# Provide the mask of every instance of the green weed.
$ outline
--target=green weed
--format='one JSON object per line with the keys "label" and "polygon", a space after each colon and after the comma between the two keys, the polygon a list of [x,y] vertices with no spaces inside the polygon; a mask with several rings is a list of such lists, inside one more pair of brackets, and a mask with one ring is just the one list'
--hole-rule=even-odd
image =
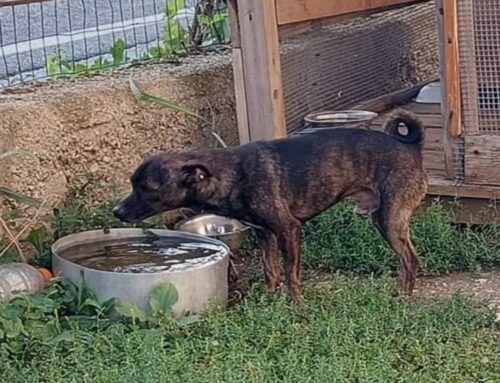
{"label": "green weed", "polygon": [[75,76],[86,76],[94,74],[108,68],[114,68],[122,66],[127,60],[125,49],[126,45],[124,40],[119,39],[112,45],[111,52],[112,60],[104,59],[100,57],[90,63],[86,62],[71,62],[66,59],[63,54],[59,52],[48,56],[46,62],[46,71],[49,76],[54,79]]}
{"label": "green weed", "polygon": [[239,305],[228,311],[213,310],[191,326],[182,327],[172,322],[135,326],[131,324],[94,321],[91,330],[70,318],[60,320],[64,325],[63,335],[46,343],[31,330],[26,334],[10,338],[19,341],[15,354],[3,342],[0,346],[0,362],[2,366],[2,380],[10,382],[84,382],[103,383],[140,381],[145,382],[361,382],[497,382],[500,378],[500,345],[493,312],[476,306],[465,298],[457,296],[447,301],[426,302],[394,298],[395,285],[386,278],[361,281],[339,278],[333,282],[309,285],[305,292],[306,300],[302,307],[291,305],[285,294],[270,295],[263,292],[260,287],[254,288]]}
{"label": "green weed", "polygon": [[[358,215],[347,205],[341,204],[306,224],[302,235],[303,263],[306,267],[334,272],[338,271],[352,275],[369,274],[373,273],[379,275],[385,272],[394,272],[398,267],[398,261],[392,251],[373,226],[370,218]],[[478,271],[484,268],[500,265],[500,227],[495,224],[479,227],[457,227],[439,202],[435,202],[430,208],[421,211],[415,215],[410,233],[421,258],[423,274],[436,274],[458,270],[467,271]]]}
{"label": "green weed", "polygon": [[[229,14],[225,6],[214,9],[210,7],[202,7],[198,5],[192,9],[187,7],[184,0],[168,0],[166,5],[165,12],[166,21],[160,41],[157,46],[152,46],[139,58],[133,59],[130,63],[135,63],[187,54],[192,47],[205,47],[217,44],[227,44],[230,38]],[[93,75],[107,69],[122,67],[128,60],[126,53],[126,42],[122,39],[117,39],[110,50],[111,59],[106,59],[99,57],[90,62],[86,61],[75,62],[67,59],[61,51],[47,56],[45,65],[48,76],[54,79]],[[186,15],[192,13],[192,20],[191,25],[187,26],[180,22],[181,19],[190,19]]]}

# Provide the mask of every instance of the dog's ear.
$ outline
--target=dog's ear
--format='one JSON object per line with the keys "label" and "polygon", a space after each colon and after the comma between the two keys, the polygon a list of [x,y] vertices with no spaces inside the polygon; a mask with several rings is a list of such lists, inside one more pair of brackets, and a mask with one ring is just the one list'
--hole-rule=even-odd
{"label": "dog's ear", "polygon": [[198,162],[187,162],[181,169],[183,177],[183,182],[187,185],[193,185],[202,182],[211,177],[211,173],[205,165]]}

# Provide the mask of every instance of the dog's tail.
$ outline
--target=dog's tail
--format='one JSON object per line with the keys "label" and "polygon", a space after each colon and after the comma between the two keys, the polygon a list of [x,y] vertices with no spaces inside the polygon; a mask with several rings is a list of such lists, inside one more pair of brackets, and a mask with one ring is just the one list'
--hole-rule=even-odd
{"label": "dog's tail", "polygon": [[[424,140],[424,126],[421,120],[412,113],[401,109],[397,109],[389,115],[383,126],[384,131],[398,140],[406,144],[421,146]],[[406,125],[407,133],[403,135],[400,131],[400,124]]]}

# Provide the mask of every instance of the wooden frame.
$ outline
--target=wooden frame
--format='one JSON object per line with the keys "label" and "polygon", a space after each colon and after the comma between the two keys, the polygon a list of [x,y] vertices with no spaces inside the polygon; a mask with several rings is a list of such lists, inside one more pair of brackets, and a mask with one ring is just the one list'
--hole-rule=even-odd
{"label": "wooden frame", "polygon": [[422,2],[423,0],[337,0],[275,0],[276,6],[277,18],[278,26],[318,19],[329,18],[349,14],[397,6],[409,5],[415,3]]}
{"label": "wooden frame", "polygon": [[234,73],[237,110],[239,115],[238,124],[240,143],[286,136],[282,79],[275,5],[273,0],[230,0],[230,14],[233,32],[232,37],[236,44],[233,43],[233,69]]}
{"label": "wooden frame", "polygon": [[462,132],[462,117],[461,102],[460,79],[459,56],[458,26],[457,5],[457,0],[442,0],[442,5],[444,44],[444,77],[447,113],[446,116],[446,125],[449,135],[454,138],[461,136]]}
{"label": "wooden frame", "polygon": [[233,64],[240,144],[252,141],[270,139],[286,136],[284,101],[279,45],[280,30],[292,24],[298,24],[326,18],[342,17],[349,14],[368,12],[417,3],[427,0],[229,0],[229,12],[232,28]]}

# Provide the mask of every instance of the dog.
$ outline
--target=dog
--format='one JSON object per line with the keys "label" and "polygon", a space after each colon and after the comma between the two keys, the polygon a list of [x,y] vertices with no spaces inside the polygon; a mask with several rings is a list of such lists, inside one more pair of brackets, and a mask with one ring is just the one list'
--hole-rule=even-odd
{"label": "dog", "polygon": [[[374,225],[400,259],[400,278],[403,290],[411,297],[414,288],[419,261],[417,253],[410,239],[410,218],[427,193],[427,181],[422,162],[422,147],[424,139],[423,123],[409,111],[397,110],[385,120],[383,127],[384,132],[357,128],[342,128],[319,131],[287,138],[256,142],[229,148],[179,151],[173,150],[156,154],[147,159],[136,169],[131,178],[132,192],[112,210],[117,218],[130,223],[138,222],[164,211],[185,207],[230,217],[246,222],[255,228],[261,250],[266,284],[270,291],[275,291],[281,283],[279,253],[283,255],[285,279],[292,298],[298,303],[302,299],[299,273],[300,253],[300,229],[302,224],[344,199],[354,200],[362,213],[371,215]],[[406,135],[399,131],[402,123],[407,129]]]}

